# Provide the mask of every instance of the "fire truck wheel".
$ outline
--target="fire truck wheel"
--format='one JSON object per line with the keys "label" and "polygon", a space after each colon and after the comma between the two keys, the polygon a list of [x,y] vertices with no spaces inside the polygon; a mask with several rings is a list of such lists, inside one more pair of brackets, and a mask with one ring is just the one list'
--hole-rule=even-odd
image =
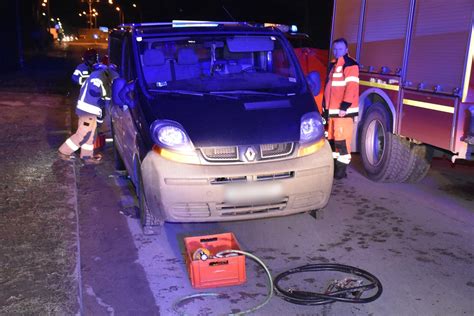
{"label": "fire truck wheel", "polygon": [[362,126],[361,141],[361,156],[365,171],[371,180],[379,182],[403,182],[407,177],[407,167],[409,163],[410,155],[410,151],[409,142],[391,133],[390,128],[390,119],[387,109],[381,104],[374,104],[368,111]]}
{"label": "fire truck wheel", "polygon": [[115,169],[119,171],[123,171],[126,170],[123,160],[120,155],[117,148],[115,135],[114,128],[114,127],[111,121],[110,126],[111,124],[111,130],[113,142],[113,147],[114,165]]}
{"label": "fire truck wheel", "polygon": [[411,148],[410,167],[410,171],[405,182],[414,183],[421,181],[427,174],[430,168],[433,155],[434,151],[432,147],[423,144],[419,145],[414,143]]}

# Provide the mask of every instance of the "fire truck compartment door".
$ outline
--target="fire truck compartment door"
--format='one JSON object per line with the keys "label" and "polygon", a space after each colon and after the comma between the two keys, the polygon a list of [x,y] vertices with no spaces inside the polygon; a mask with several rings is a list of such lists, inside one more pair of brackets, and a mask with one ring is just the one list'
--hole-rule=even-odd
{"label": "fire truck compartment door", "polygon": [[468,0],[447,1],[443,0],[417,0],[416,5],[407,68],[406,81],[411,82],[411,88],[416,89],[422,84],[421,89],[433,91],[438,86],[438,92],[452,94],[454,89],[463,90],[471,30],[473,25],[472,17],[474,6],[474,1]]}

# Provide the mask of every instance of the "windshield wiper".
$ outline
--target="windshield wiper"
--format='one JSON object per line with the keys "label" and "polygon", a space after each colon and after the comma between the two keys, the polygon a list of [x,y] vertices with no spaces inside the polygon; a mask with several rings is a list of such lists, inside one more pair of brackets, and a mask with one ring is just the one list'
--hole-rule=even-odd
{"label": "windshield wiper", "polygon": [[205,95],[203,93],[195,91],[189,90],[179,90],[161,89],[149,89],[150,92],[154,92],[166,94],[173,94],[173,93],[185,95],[201,96]]}
{"label": "windshield wiper", "polygon": [[211,95],[215,97],[220,97],[230,99],[234,99],[236,100],[240,98],[237,96],[229,95],[226,92],[222,93],[219,91],[212,91],[206,94]]}
{"label": "windshield wiper", "polygon": [[213,94],[227,94],[246,95],[244,94],[251,95],[262,95],[281,96],[288,96],[288,94],[284,94],[276,93],[266,92],[251,90],[230,90],[226,91],[212,91],[208,93]]}

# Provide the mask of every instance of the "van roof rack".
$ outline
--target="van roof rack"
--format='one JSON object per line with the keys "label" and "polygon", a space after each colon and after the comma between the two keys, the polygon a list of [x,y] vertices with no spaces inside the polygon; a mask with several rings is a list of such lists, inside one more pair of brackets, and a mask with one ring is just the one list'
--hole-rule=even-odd
{"label": "van roof rack", "polygon": [[182,20],[174,20],[170,22],[162,22],[144,23],[140,23],[124,24],[118,25],[119,28],[122,27],[170,27],[216,27],[224,25],[243,26],[255,26],[246,22],[219,21],[204,21]]}

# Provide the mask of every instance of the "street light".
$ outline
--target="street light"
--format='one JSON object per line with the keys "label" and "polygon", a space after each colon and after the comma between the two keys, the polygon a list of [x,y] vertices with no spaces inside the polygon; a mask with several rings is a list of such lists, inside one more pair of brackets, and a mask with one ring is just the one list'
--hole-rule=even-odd
{"label": "street light", "polygon": [[134,9],[135,10],[133,16],[134,14],[134,19],[138,19],[141,23],[142,19],[142,13],[140,9],[139,8],[136,3],[132,3],[132,6]]}
{"label": "street light", "polygon": [[81,2],[87,2],[89,7],[89,11],[88,15],[89,21],[89,28],[92,28],[92,16],[93,18],[92,11],[92,3],[94,2],[98,3],[101,1],[99,0],[81,0]]}
{"label": "street light", "polygon": [[124,14],[122,10],[121,11],[120,7],[116,6],[118,7],[115,8],[119,15],[119,24],[124,24]]}
{"label": "street light", "polygon": [[95,28],[99,27],[98,26],[97,21],[97,16],[99,15],[96,11],[95,13],[94,11],[93,16],[95,20]]}

